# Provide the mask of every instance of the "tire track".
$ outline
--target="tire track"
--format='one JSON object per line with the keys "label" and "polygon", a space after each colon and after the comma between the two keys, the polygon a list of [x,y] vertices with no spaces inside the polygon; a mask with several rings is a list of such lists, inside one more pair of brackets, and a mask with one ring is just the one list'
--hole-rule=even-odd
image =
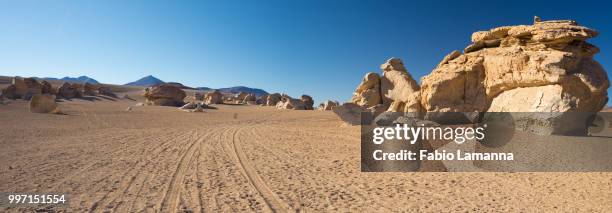
{"label": "tire track", "polygon": [[[240,127],[236,127],[230,129],[231,140],[225,140],[230,151],[229,155],[231,155],[240,169],[251,186],[253,186],[264,199],[269,210],[275,212],[279,211],[281,212],[285,212],[289,210],[289,206],[282,201],[268,186],[265,181],[261,178],[254,167],[250,163],[246,155],[242,150],[239,138],[237,142],[236,134],[240,131]],[[246,123],[252,123],[251,121]]]}
{"label": "tire track", "polygon": [[162,201],[161,205],[158,207],[158,211],[163,212],[172,212],[176,211],[180,202],[180,198],[183,181],[185,177],[185,173],[194,154],[196,150],[198,150],[201,144],[205,137],[197,137],[197,130],[195,133],[196,139],[189,147],[180,158],[179,162],[172,176],[171,182],[170,182]]}
{"label": "tire track", "polygon": [[[146,159],[148,155],[143,155],[140,159],[129,168],[121,175],[122,178],[118,185],[117,190],[113,190],[108,192],[104,194],[101,198],[94,202],[90,208],[89,212],[94,212],[100,207],[104,208],[113,203],[125,194],[133,184],[136,179],[143,171],[143,169],[153,161],[152,159]],[[161,144],[157,146],[151,151],[151,155],[156,155],[165,152],[168,148],[172,147],[175,137],[170,138]],[[114,205],[113,208],[117,208]]]}

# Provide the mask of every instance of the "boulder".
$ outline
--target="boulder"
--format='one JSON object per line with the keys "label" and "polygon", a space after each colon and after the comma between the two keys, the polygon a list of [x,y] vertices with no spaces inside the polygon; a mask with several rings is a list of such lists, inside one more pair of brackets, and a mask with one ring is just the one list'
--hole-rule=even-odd
{"label": "boulder", "polygon": [[242,103],[248,103],[250,101],[256,101],[256,96],[253,94],[249,94],[245,96],[244,99],[240,99],[244,102]]}
{"label": "boulder", "polygon": [[351,102],[361,106],[368,107],[383,103],[382,102],[380,86],[380,76],[375,73],[367,73],[364,77],[362,81],[355,90],[352,97]]}
{"label": "boulder", "polygon": [[281,109],[287,109],[300,110],[304,110],[306,109],[304,104],[301,100],[290,98],[285,98],[285,100],[283,101],[279,101],[276,106],[276,108]]}
{"label": "boulder", "polygon": [[16,99],[21,97],[19,96],[18,96],[16,91],[17,89],[15,85],[13,84],[12,84],[2,89],[2,95],[4,98],[11,99]]}
{"label": "boulder", "polygon": [[245,92],[244,92],[240,92],[236,95],[235,99],[240,101],[244,101],[244,99],[250,94]]}
{"label": "boulder", "polygon": [[146,105],[169,106],[180,106],[184,104],[183,100],[186,96],[186,94],[183,90],[176,86],[171,84],[161,84],[156,86],[152,87],[146,89],[144,96],[146,100]]}
{"label": "boulder", "polygon": [[313,110],[314,108],[313,109],[314,102],[311,96],[307,95],[302,95],[300,99],[304,106],[305,110]]}
{"label": "boulder", "polygon": [[579,25],[574,21],[562,20],[560,21],[544,21],[536,22],[532,25],[507,26],[474,33],[472,37],[473,44],[465,50],[464,54],[445,61],[421,80],[421,103],[427,112],[465,112],[510,111],[519,110],[561,112],[571,111],[584,112],[596,112],[602,109],[607,101],[607,88],[611,85],[604,68],[592,58],[600,49],[585,41],[599,34],[593,30]]}
{"label": "boulder", "polygon": [[30,101],[29,106],[30,112],[37,113],[59,113],[59,110],[58,105],[55,101],[55,95],[45,94],[37,94],[33,95]]}
{"label": "boulder", "polygon": [[54,92],[51,84],[48,82],[44,80],[40,82],[41,86],[41,93],[44,94],[54,94]]}
{"label": "boulder", "polygon": [[336,101],[327,100],[319,105],[317,109],[319,110],[328,111],[326,110],[331,110],[335,107],[339,105],[340,104]]}
{"label": "boulder", "polygon": [[205,103],[208,104],[222,104],[223,102],[223,95],[217,90],[213,90],[213,91],[206,94],[205,97]]}
{"label": "boulder", "polygon": [[259,97],[258,97],[256,101],[257,105],[266,105],[267,99],[269,95],[264,95]]}
{"label": "boulder", "polygon": [[65,82],[58,88],[56,94],[60,97],[64,98],[65,99],[70,99],[75,98],[79,96],[79,93],[75,87],[71,84],[67,82]]}
{"label": "boulder", "polygon": [[268,95],[266,99],[266,104],[264,105],[271,106],[276,106],[276,105],[281,99],[281,95],[278,93],[274,93],[269,95]]}
{"label": "boulder", "polygon": [[388,106],[389,106],[388,111],[397,112],[422,112],[423,110],[420,103],[420,88],[418,84],[406,70],[401,60],[397,58],[391,58],[381,65],[381,69],[383,70],[383,75],[381,78],[381,84],[382,104]]}

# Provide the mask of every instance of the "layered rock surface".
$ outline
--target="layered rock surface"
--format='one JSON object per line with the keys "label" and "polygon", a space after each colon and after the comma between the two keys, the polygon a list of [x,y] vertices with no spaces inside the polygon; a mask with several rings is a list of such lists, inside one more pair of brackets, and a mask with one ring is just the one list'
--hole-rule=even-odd
{"label": "layered rock surface", "polygon": [[[495,28],[488,31],[475,32],[472,36],[472,44],[467,47],[461,56],[455,53],[449,54],[432,73],[422,78],[421,102],[427,112],[458,112],[513,111],[517,110],[563,112],[567,111],[590,112],[600,111],[607,101],[607,89],[610,84],[606,73],[600,64],[593,60],[593,55],[599,52],[598,48],[586,42],[587,39],[597,36],[597,31],[578,25],[575,21],[562,20],[560,21],[539,21],[531,25],[509,26]],[[548,98],[551,103],[545,103],[539,98]]]}

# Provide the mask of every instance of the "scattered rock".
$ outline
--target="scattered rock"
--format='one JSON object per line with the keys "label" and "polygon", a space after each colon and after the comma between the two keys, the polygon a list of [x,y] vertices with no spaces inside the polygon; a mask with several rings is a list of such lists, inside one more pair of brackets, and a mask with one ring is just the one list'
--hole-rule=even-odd
{"label": "scattered rock", "polygon": [[190,103],[187,103],[178,109],[184,110],[195,109],[197,106],[197,104],[192,102],[188,102]]}
{"label": "scattered rock", "polygon": [[331,110],[340,104],[336,101],[327,100],[319,105],[317,109],[319,110],[328,111],[326,110]]}
{"label": "scattered rock", "polygon": [[186,94],[183,90],[176,86],[171,84],[161,84],[156,86],[148,88],[145,92],[144,96],[146,99],[146,105],[167,106],[180,106],[184,104],[183,100],[186,96]]}

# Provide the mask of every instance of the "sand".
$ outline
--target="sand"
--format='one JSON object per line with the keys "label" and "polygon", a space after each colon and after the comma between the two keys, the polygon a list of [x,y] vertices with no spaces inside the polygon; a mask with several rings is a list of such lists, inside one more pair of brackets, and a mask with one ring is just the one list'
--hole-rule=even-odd
{"label": "sand", "polygon": [[[218,105],[218,110],[206,109],[204,113],[188,113],[169,107],[140,106],[125,111],[139,100],[101,99],[95,100],[76,100],[60,102],[60,106],[67,115],[38,114],[28,112],[25,101],[12,101],[7,105],[0,105],[0,192],[52,192],[69,193],[70,201],[67,207],[53,209],[74,212],[219,212],[256,211],[261,212],[312,211],[370,211],[374,212],[411,211],[437,212],[442,211],[591,211],[602,212],[612,210],[612,173],[360,173],[359,127],[345,127],[331,112],[278,110],[272,107]],[[0,208],[0,212],[17,212],[37,209],[33,207],[16,208]]]}

